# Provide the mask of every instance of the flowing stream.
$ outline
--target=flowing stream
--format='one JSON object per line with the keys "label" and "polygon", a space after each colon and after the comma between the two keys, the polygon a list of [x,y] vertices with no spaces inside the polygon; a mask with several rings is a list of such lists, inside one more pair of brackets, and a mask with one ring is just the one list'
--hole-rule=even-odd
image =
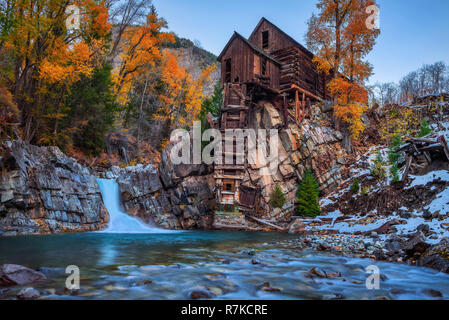
{"label": "flowing stream", "polygon": [[[449,275],[425,268],[361,259],[355,259],[299,249],[296,236],[278,233],[250,232],[198,231],[166,232],[148,226],[124,213],[120,206],[118,187],[115,181],[99,180],[104,202],[111,216],[111,223],[104,232],[7,237],[0,238],[0,264],[9,263],[22,265],[39,270],[47,275],[47,281],[31,285],[42,293],[41,299],[190,299],[192,290],[207,290],[218,299],[440,299],[449,299]],[[74,295],[65,290],[66,267],[74,264],[80,268],[80,290]],[[368,276],[365,269],[371,265],[377,265],[382,275],[379,290],[368,290],[365,284]],[[341,277],[331,278],[312,278],[308,276],[310,269],[318,267],[329,273],[341,273]],[[8,289],[0,289],[0,299],[14,298],[21,287],[13,287]],[[263,290],[267,282],[273,290]]]}

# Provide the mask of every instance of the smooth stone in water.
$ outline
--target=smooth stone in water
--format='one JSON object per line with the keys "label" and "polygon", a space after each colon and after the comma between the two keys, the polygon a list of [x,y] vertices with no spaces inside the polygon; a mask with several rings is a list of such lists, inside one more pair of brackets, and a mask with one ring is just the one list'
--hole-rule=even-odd
{"label": "smooth stone in water", "polygon": [[40,293],[36,289],[29,287],[31,288],[26,288],[21,290],[17,295],[17,298],[23,300],[28,300],[37,299],[40,297]]}

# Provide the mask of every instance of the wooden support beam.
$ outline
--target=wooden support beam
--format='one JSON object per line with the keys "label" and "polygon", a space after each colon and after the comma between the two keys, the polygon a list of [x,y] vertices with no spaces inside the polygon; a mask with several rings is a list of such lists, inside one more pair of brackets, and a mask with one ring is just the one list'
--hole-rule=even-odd
{"label": "wooden support beam", "polygon": [[301,119],[301,112],[300,107],[299,94],[297,90],[295,93],[295,104],[296,120],[298,124],[299,125],[300,125],[302,120]]}
{"label": "wooden support beam", "polygon": [[289,91],[293,89],[300,91],[302,93],[307,95],[312,98],[321,102],[323,101],[323,99],[300,87],[294,84],[292,84],[290,89],[282,90],[285,91]]}
{"label": "wooden support beam", "polygon": [[287,129],[288,127],[288,107],[287,98],[287,94],[283,94],[283,112],[284,124],[284,128]]}
{"label": "wooden support beam", "polygon": [[302,100],[302,116],[305,121],[305,94],[303,91]]}

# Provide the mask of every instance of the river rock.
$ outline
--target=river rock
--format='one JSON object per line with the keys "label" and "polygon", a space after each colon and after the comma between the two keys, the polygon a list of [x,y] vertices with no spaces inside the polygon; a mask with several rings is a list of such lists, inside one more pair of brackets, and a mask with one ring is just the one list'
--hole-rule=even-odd
{"label": "river rock", "polygon": [[194,300],[201,299],[212,299],[216,297],[216,295],[205,287],[195,287],[190,290],[189,295],[191,299],[196,299]]}
{"label": "river rock", "polygon": [[288,229],[290,234],[297,234],[305,232],[305,226],[304,222],[300,219],[296,219],[289,225]]}
{"label": "river rock", "polygon": [[5,264],[0,267],[0,286],[5,287],[19,285],[23,285],[31,283],[39,282],[44,281],[48,278],[42,273],[28,268],[20,265],[10,264]]}
{"label": "river rock", "polygon": [[22,289],[17,295],[17,298],[23,300],[27,300],[38,299],[40,296],[40,292],[33,288],[24,288],[26,289]]}
{"label": "river rock", "polygon": [[425,242],[425,237],[421,231],[419,231],[409,236],[409,241],[405,242],[403,249],[407,257],[418,257],[424,253],[430,246],[430,245]]}
{"label": "river rock", "polygon": [[309,273],[319,277],[322,278],[327,278],[327,273],[325,271],[318,267],[316,267],[312,268],[309,272]]}
{"label": "river rock", "polygon": [[449,238],[444,238],[437,244],[432,246],[424,253],[423,253],[418,262],[421,266],[429,267],[444,273],[449,273]]}

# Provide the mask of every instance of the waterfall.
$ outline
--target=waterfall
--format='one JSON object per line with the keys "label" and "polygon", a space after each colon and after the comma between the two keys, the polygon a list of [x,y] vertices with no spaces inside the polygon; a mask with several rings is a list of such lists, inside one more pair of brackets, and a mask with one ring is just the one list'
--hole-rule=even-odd
{"label": "waterfall", "polygon": [[98,184],[102,195],[104,205],[109,213],[110,219],[108,227],[101,232],[110,233],[163,233],[168,231],[165,230],[149,226],[144,223],[137,218],[132,217],[125,213],[121,207],[118,184],[115,180],[103,179],[97,179]]}

